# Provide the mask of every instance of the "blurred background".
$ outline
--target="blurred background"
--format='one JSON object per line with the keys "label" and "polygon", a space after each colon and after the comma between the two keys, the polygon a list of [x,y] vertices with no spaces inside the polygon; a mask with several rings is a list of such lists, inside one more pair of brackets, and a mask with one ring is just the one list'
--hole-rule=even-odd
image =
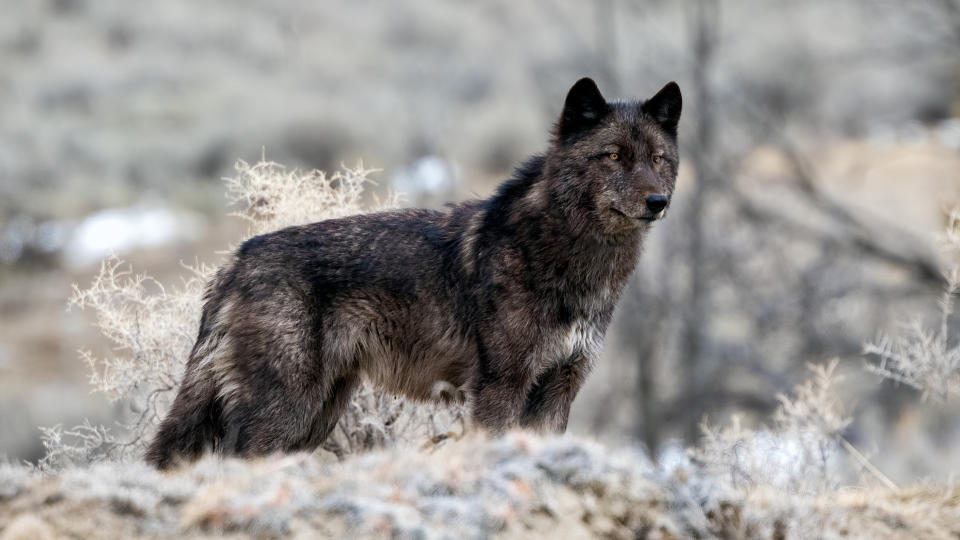
{"label": "blurred background", "polygon": [[656,225],[633,281],[618,309],[603,358],[574,406],[571,431],[610,440],[640,442],[656,453],[668,440],[694,442],[704,416],[721,423],[737,412],[748,422],[763,421],[778,404],[775,396],[807,378],[806,363],[839,358],[853,423],[846,435],[895,481],[955,471],[960,459],[960,413],[865,372],[864,341],[913,321],[935,322],[943,282],[936,240],[950,208],[960,204],[960,2],[956,0],[798,0],[704,0],[490,1],[436,0],[317,2],[286,0],[129,2],[124,0],[1,0],[4,16],[0,21],[0,457],[35,460],[43,455],[37,426],[112,421],[122,410],[91,391],[77,349],[108,350],[85,312],[65,309],[72,282],[86,287],[103,257],[113,252],[166,283],[177,283],[183,261],[217,262],[219,251],[242,235],[244,223],[229,217],[221,178],[232,174],[235,160],[266,157],[292,167],[335,170],[343,163],[378,167],[376,193],[403,192],[408,205],[440,207],[444,201],[487,195],[527,156],[543,149],[568,87],[581,76],[593,76],[608,99],[648,97],[674,79],[684,91],[679,190],[667,220]]}

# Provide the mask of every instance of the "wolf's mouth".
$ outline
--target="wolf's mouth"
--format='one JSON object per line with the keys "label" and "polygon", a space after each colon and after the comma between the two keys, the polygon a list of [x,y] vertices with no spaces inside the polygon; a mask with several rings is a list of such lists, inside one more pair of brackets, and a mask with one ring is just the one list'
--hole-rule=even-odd
{"label": "wolf's mouth", "polygon": [[659,220],[665,213],[665,209],[656,214],[650,215],[632,216],[614,207],[610,207],[613,211],[621,216],[632,220],[644,222],[648,223],[653,222]]}

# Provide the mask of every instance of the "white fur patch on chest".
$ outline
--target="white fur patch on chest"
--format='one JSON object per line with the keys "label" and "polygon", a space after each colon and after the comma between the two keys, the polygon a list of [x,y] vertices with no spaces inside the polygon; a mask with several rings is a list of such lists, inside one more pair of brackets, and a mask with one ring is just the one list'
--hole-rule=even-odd
{"label": "white fur patch on chest", "polygon": [[599,352],[602,338],[598,329],[587,320],[579,319],[574,321],[562,335],[559,354],[561,361],[575,354],[582,354],[591,357]]}

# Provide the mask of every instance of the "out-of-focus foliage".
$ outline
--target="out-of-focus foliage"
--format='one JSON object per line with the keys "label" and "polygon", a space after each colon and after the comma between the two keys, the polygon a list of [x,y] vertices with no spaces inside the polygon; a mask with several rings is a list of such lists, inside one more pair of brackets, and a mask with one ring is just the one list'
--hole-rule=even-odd
{"label": "out-of-focus foliage", "polygon": [[[910,386],[922,392],[924,396],[942,400],[957,396],[960,391],[960,340],[953,329],[953,317],[956,296],[960,295],[960,262],[945,273],[946,286],[940,301],[940,325],[932,330],[925,327],[921,321],[915,320],[909,324],[909,331],[894,338],[882,336],[879,341],[868,343],[866,347],[867,354],[878,358],[877,363],[869,365],[871,369],[884,377]],[[953,210],[943,238],[948,257],[955,258],[960,255],[960,210]]]}
{"label": "out-of-focus foliage", "polygon": [[731,485],[738,488],[751,489],[761,486],[777,488],[800,494],[817,494],[835,490],[842,481],[829,466],[836,453],[841,449],[840,441],[851,420],[843,412],[835,386],[836,361],[824,366],[811,366],[814,378],[796,387],[794,396],[778,395],[781,405],[776,413],[772,427],[755,430],[743,428],[739,418],[734,416],[729,426],[719,427],[704,424],[702,446],[694,451],[694,455],[716,474],[728,477]]}

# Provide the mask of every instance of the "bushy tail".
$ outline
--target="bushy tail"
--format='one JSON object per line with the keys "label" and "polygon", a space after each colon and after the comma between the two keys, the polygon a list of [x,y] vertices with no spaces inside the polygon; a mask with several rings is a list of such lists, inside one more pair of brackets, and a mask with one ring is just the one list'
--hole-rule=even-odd
{"label": "bushy tail", "polygon": [[145,458],[148,463],[161,470],[167,469],[181,460],[193,460],[199,457],[205,449],[213,447],[220,431],[219,406],[216,399],[215,379],[203,370],[188,370],[181,387],[170,410],[167,414],[146,453]]}
{"label": "bushy tail", "polygon": [[218,440],[222,439],[221,407],[217,395],[217,383],[210,367],[224,351],[226,328],[222,323],[228,319],[228,305],[219,292],[227,288],[232,275],[233,264],[226,264],[220,268],[206,288],[198,338],[191,352],[184,377],[173,404],[161,424],[145,455],[146,462],[161,470],[168,469],[178,461],[196,459],[208,448],[215,447]]}

